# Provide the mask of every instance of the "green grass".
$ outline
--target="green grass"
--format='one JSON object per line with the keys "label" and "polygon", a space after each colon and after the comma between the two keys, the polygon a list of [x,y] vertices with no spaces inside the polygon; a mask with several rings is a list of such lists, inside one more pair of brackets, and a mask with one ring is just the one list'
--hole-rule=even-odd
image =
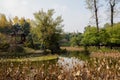
{"label": "green grass", "polygon": [[23,57],[27,58],[25,57],[31,57],[44,56],[45,54],[43,50],[35,50],[30,48],[24,47],[23,46],[24,51],[22,52],[16,51],[18,52],[11,52],[5,51],[7,52],[3,51],[0,51],[0,58],[25,58]]}
{"label": "green grass", "polygon": [[2,61],[7,62],[17,62],[30,61],[40,61],[53,60],[58,58],[58,55],[48,55],[44,56],[36,57],[32,57],[24,58],[26,57],[22,58],[8,58],[4,59],[4,58],[0,60],[0,62],[4,62]]}
{"label": "green grass", "polygon": [[102,53],[109,52],[107,53],[112,52],[120,52],[120,48],[115,48],[111,49],[106,47],[102,47],[99,49],[96,47],[88,47],[88,50],[91,52],[104,52]]}

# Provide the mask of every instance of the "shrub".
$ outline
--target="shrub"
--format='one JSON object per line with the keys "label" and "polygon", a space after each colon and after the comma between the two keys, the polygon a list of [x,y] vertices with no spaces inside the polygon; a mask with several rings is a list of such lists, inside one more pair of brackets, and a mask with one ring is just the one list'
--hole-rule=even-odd
{"label": "shrub", "polygon": [[8,49],[10,45],[9,46],[9,41],[8,36],[1,33],[0,34],[0,50],[4,51],[8,50]]}
{"label": "shrub", "polygon": [[10,52],[17,53],[15,52],[19,53],[23,53],[24,52],[24,48],[20,46],[12,46],[9,48],[9,52]]}
{"label": "shrub", "polygon": [[11,46],[7,43],[0,43],[0,50],[4,51],[9,50],[7,49]]}

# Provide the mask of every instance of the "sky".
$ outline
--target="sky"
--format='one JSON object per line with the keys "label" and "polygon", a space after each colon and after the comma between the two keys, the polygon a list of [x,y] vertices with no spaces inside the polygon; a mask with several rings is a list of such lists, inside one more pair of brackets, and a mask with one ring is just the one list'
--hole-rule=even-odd
{"label": "sky", "polygon": [[[42,9],[46,11],[46,10],[51,9],[55,9],[55,16],[57,16],[61,15],[63,20],[64,20],[62,24],[64,24],[64,27],[63,28],[65,32],[82,32],[84,31],[84,27],[88,25],[89,25],[90,21],[91,13],[90,11],[86,9],[85,0],[0,0],[0,13],[4,13],[7,17],[12,18],[15,16],[28,18],[33,19],[34,19],[34,17],[33,13],[37,12]],[[104,12],[101,12],[102,16],[106,16],[102,14]]]}

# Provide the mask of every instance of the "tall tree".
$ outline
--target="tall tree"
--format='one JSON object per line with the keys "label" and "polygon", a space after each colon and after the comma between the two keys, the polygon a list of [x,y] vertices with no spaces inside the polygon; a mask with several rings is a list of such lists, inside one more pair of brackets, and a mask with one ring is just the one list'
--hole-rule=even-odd
{"label": "tall tree", "polygon": [[99,31],[99,23],[98,16],[98,12],[99,6],[98,8],[99,0],[86,0],[87,6],[87,8],[93,12],[95,17],[96,25],[98,33]]}
{"label": "tall tree", "polygon": [[18,16],[15,16],[13,19],[13,23],[16,24],[20,23],[19,22],[19,20]]}
{"label": "tall tree", "polygon": [[[92,11],[93,15],[95,16],[95,20],[97,29],[96,32],[97,30],[96,34],[97,32],[97,36],[99,36],[99,25],[98,12],[100,4],[100,1],[98,0],[86,0],[87,6],[88,9]],[[98,48],[100,48],[100,43],[98,38],[97,41],[98,39],[97,44]]]}
{"label": "tall tree", "polygon": [[16,16],[17,17],[13,18],[13,23],[14,23],[11,30],[13,32],[11,33],[15,35],[14,36],[18,37],[18,35],[21,40],[18,40],[18,43],[22,43],[26,41],[26,38],[30,32],[30,23],[28,22],[27,21],[24,17],[20,18],[20,19]]}
{"label": "tall tree", "polygon": [[19,25],[20,25],[23,32],[26,36],[29,34],[30,30],[30,22],[26,21],[29,19],[25,19],[23,16],[19,21]]}
{"label": "tall tree", "polygon": [[5,15],[4,14],[0,14],[0,27],[3,27],[7,26],[8,22]]}
{"label": "tall tree", "polygon": [[115,9],[117,5],[120,1],[120,0],[105,0],[109,3],[110,7],[109,5],[110,11],[110,16],[111,26],[113,26],[114,22],[114,17],[116,10]]}
{"label": "tall tree", "polygon": [[40,42],[42,43],[45,48],[50,49],[52,53],[53,53],[60,49],[59,46],[60,35],[62,30],[62,26],[64,26],[60,23],[63,21],[61,17],[61,16],[56,17],[55,19],[53,18],[54,12],[54,11],[52,8],[51,10],[49,10],[46,12],[45,12],[42,10],[38,12],[37,11],[34,15],[35,19],[35,23],[37,30],[36,28],[36,33],[39,38]]}
{"label": "tall tree", "polygon": [[109,2],[111,10],[111,26],[113,26],[113,20],[114,12],[114,8],[116,4],[115,1],[117,0],[110,0]]}
{"label": "tall tree", "polygon": [[5,34],[9,33],[10,27],[11,26],[9,21],[7,19],[5,15],[4,14],[0,14],[0,31],[1,33],[5,33]]}

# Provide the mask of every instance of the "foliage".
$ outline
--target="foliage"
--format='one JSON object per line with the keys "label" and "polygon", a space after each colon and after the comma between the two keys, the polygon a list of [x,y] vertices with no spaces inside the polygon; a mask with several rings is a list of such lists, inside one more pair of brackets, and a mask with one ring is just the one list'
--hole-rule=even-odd
{"label": "foliage", "polygon": [[72,44],[70,42],[73,37],[74,37],[74,33],[69,33],[63,32],[65,33],[61,34],[62,40],[60,41],[60,45],[63,46],[70,46]]}
{"label": "foliage", "polygon": [[8,36],[1,33],[0,34],[0,50],[5,51],[7,51],[9,47],[10,47],[9,42]]}
{"label": "foliage", "polygon": [[29,22],[24,18],[19,19],[17,16],[13,19],[13,23],[14,23],[12,27],[12,32],[19,33],[24,33],[26,37],[27,35],[28,37],[28,35],[30,32],[30,22]]}
{"label": "foliage", "polygon": [[30,23],[26,20],[24,19],[26,18],[21,18],[19,21],[19,23],[21,27],[22,30],[26,36],[30,33]]}
{"label": "foliage", "polygon": [[0,32],[6,34],[10,33],[11,23],[11,22],[7,20],[6,16],[4,14],[0,14]]}
{"label": "foliage", "polygon": [[106,29],[100,29],[99,36],[100,45],[102,46],[103,45],[108,45],[109,44],[110,36],[108,33]]}
{"label": "foliage", "polygon": [[66,32],[62,34],[62,40],[60,41],[60,45],[63,46],[80,46],[81,44],[82,37],[82,33],[76,32],[78,33],[73,32],[75,33],[71,32],[73,33],[66,33]]}
{"label": "foliage", "polygon": [[57,51],[58,49],[59,51],[59,43],[58,43],[60,40],[60,36],[62,29],[61,29],[62,27],[61,22],[63,21],[61,17],[62,16],[58,16],[58,17],[54,19],[53,17],[54,11],[52,8],[51,10],[49,10],[46,12],[45,12],[42,10],[34,14],[35,19],[34,23],[35,21],[35,33],[34,33],[38,38],[40,42],[44,47],[45,50],[46,48],[51,50],[52,53]]}
{"label": "foliage", "polygon": [[114,45],[112,46],[117,45],[115,46],[120,45],[120,30],[119,32],[120,28],[120,23],[115,24],[113,27],[111,27],[107,28],[107,31],[110,37],[109,41],[110,39],[110,44]]}
{"label": "foliage", "polygon": [[72,46],[80,46],[81,45],[82,35],[81,33],[75,33],[74,35],[70,40],[71,47]]}
{"label": "foliage", "polygon": [[84,32],[83,35],[82,41],[81,41],[83,45],[91,45],[89,46],[95,45],[93,46],[98,45],[99,42],[100,44],[100,46],[112,46],[110,47],[114,46],[112,47],[116,46],[116,47],[120,46],[120,30],[119,32],[120,27],[120,23],[117,23],[112,26],[114,27],[112,27],[108,24],[104,27],[100,29],[99,33],[97,33],[97,31],[95,27],[89,27],[91,26],[86,27]]}
{"label": "foliage", "polygon": [[81,42],[84,46],[89,45],[98,45],[99,41],[99,33],[97,33],[97,28],[95,27],[88,26],[87,28],[86,26],[83,36],[83,38]]}

